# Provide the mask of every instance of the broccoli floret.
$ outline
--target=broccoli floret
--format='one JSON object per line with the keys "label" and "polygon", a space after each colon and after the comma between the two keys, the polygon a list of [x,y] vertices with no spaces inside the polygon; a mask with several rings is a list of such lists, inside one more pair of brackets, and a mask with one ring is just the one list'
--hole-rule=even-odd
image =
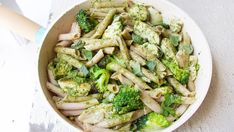
{"label": "broccoli floret", "polygon": [[167,93],[169,94],[164,95],[165,99],[161,104],[162,111],[162,115],[166,116],[166,117],[170,115],[175,116],[176,116],[175,109],[172,108],[172,105],[175,104],[180,104],[181,102],[181,97],[173,94],[171,93]]}
{"label": "broccoli floret", "polygon": [[170,122],[168,121],[167,120],[164,116],[154,112],[152,112],[148,114],[143,116],[136,121],[131,127],[132,131],[146,131],[155,130],[157,129],[164,128],[170,125]]}
{"label": "broccoli floret", "polygon": [[100,93],[105,93],[103,92],[107,91],[107,85],[109,81],[110,75],[109,71],[105,69],[102,69],[96,65],[94,66],[90,69],[91,75],[91,77],[94,79],[98,79],[95,81],[96,85],[97,88]]}
{"label": "broccoli floret", "polygon": [[138,35],[137,35],[133,33],[132,35],[132,39],[134,43],[138,44],[142,44],[146,42],[143,38]]}
{"label": "broccoli floret", "polygon": [[190,73],[189,70],[185,69],[178,68],[180,67],[170,59],[163,59],[162,61],[164,65],[166,65],[173,74],[174,77],[182,84],[187,84],[188,82]]}
{"label": "broccoli floret", "polygon": [[137,89],[136,88],[125,85],[121,85],[123,86],[120,86],[120,92],[117,94],[113,100],[113,104],[115,109],[117,112],[117,113],[122,114],[135,110],[140,109],[143,107],[143,104],[140,98],[140,91]]}
{"label": "broccoli floret", "polygon": [[148,12],[147,9],[144,5],[136,4],[134,5],[129,9],[129,13],[132,18],[136,20],[145,21],[146,20],[148,16]]}
{"label": "broccoli floret", "polygon": [[81,9],[77,14],[76,16],[76,20],[78,23],[82,31],[86,32],[85,33],[89,32],[94,29],[94,28],[97,24],[97,21],[90,17],[86,10]]}
{"label": "broccoli floret", "polygon": [[68,73],[72,70],[72,66],[67,63],[66,61],[56,58],[57,59],[55,59],[51,62],[49,63],[48,68],[53,72],[53,76],[54,75],[56,80],[57,80],[66,76],[67,76],[67,72]]}

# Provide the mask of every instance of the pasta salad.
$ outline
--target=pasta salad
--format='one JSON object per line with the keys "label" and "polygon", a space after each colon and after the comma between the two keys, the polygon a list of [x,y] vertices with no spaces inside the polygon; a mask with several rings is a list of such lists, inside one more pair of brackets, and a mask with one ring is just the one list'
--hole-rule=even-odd
{"label": "pasta salad", "polygon": [[53,48],[57,56],[48,63],[48,81],[46,84],[59,111],[76,125],[85,131],[93,131],[98,132],[111,131],[119,131],[124,132],[133,131],[144,131],[159,130],[169,126],[180,117],[195,100],[195,82],[199,67],[197,56],[193,55],[193,48],[191,39],[189,35],[183,28],[183,22],[177,18],[170,18],[166,21],[161,12],[149,5],[130,1],[90,0],[92,7],[86,10],[82,9],[76,14],[74,23],[72,23],[70,32],[58,35],[58,44]]}

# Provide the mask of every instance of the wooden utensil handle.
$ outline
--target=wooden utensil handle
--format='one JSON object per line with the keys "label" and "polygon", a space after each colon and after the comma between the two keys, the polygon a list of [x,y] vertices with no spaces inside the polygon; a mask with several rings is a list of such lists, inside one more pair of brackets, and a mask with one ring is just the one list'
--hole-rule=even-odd
{"label": "wooden utensil handle", "polygon": [[2,5],[0,5],[0,24],[5,27],[27,39],[32,41],[36,41],[37,37],[36,35],[37,35],[41,28],[41,26],[25,17],[17,13]]}

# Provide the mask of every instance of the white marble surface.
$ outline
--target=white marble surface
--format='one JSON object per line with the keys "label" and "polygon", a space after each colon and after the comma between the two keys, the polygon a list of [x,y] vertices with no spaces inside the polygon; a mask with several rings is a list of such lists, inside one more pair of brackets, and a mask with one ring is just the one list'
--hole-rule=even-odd
{"label": "white marble surface", "polygon": [[[211,86],[208,94],[202,105],[192,118],[177,130],[179,132],[185,132],[189,131],[194,132],[229,132],[234,131],[234,60],[234,44],[233,46],[234,38],[234,14],[233,12],[234,4],[233,0],[196,0],[192,1],[184,0],[169,0],[187,12],[197,23],[201,28],[208,40],[213,57],[213,76]],[[62,132],[73,131],[68,129],[65,125],[57,120],[52,113],[48,112],[47,108],[41,100],[41,96],[37,89],[39,88],[37,82],[30,86],[35,88],[33,96],[33,104],[31,110],[30,123],[30,127],[29,131],[36,132]],[[49,22],[54,19],[68,7],[69,7],[79,0],[52,0],[52,4]],[[32,74],[36,66],[31,63],[35,62],[35,58],[28,56],[22,56],[12,55],[12,59],[19,57],[24,58],[22,62],[28,64],[29,71],[28,76],[22,72],[18,73],[13,71],[12,74],[15,73],[25,76],[24,80],[31,81],[36,81],[29,78],[37,73]],[[30,45],[26,45],[24,50],[19,50],[22,52],[33,55],[36,51],[34,47],[31,51],[26,50],[26,47],[30,47]],[[1,67],[6,64],[11,65],[8,61],[1,61]],[[5,66],[5,70],[1,69],[0,72],[7,70],[10,68]],[[19,48],[12,46],[14,52]],[[10,77],[6,78],[1,77],[0,80],[10,79]],[[0,50],[2,56],[4,48]],[[12,124],[17,124],[17,122],[12,122]],[[18,75],[16,79],[20,78]],[[13,121],[13,116],[11,116]]]}

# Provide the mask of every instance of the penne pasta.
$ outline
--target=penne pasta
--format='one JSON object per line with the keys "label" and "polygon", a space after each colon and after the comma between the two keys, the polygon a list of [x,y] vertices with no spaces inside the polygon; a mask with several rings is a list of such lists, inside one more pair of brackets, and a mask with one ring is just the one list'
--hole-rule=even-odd
{"label": "penne pasta", "polygon": [[127,7],[127,3],[125,2],[110,1],[107,1],[103,2],[95,2],[94,5],[95,8],[104,8],[119,7]]}
{"label": "penne pasta", "polygon": [[100,122],[96,124],[96,126],[105,128],[109,128],[122,124],[127,122],[130,121],[134,113],[135,112],[128,112],[130,113],[119,115],[119,116],[115,118],[105,119],[105,120]]}
{"label": "penne pasta", "polygon": [[101,50],[103,49],[99,50],[96,54],[91,60],[86,63],[86,66],[89,67],[90,67],[97,63],[104,57],[103,50]]}
{"label": "penne pasta", "polygon": [[101,37],[107,27],[111,22],[114,15],[115,15],[116,11],[117,10],[113,9],[111,10],[110,10],[104,19],[99,25],[95,33],[91,38],[96,38],[96,39]]}
{"label": "penne pasta", "polygon": [[65,97],[66,95],[61,88],[58,87],[49,82],[47,82],[46,85],[49,91],[50,91],[61,97]]}
{"label": "penne pasta", "polygon": [[118,85],[114,84],[108,84],[107,87],[108,90],[113,93],[118,93],[119,92],[119,88]]}
{"label": "penne pasta", "polygon": [[140,64],[144,66],[145,64],[146,66],[146,60],[145,60],[140,56],[134,52],[130,50],[130,52],[129,52],[132,59]]}
{"label": "penne pasta", "polygon": [[153,111],[157,113],[160,113],[161,112],[161,108],[159,104],[157,103],[159,102],[157,102],[148,95],[145,91],[141,91],[141,99],[143,103]]}
{"label": "penne pasta", "polygon": [[62,41],[56,44],[56,46],[68,47],[69,46],[72,44],[72,41],[71,41],[66,40]]}
{"label": "penne pasta", "polygon": [[63,98],[63,102],[81,102],[86,101],[92,99],[96,98],[94,99],[99,99],[103,96],[100,94],[90,94],[92,95],[84,96],[76,97],[70,96],[66,96]]}
{"label": "penne pasta", "polygon": [[111,63],[107,65],[107,69],[114,70],[112,71],[117,71],[124,75],[124,76],[130,80],[142,89],[145,90],[153,89],[150,87],[144,82],[135,75],[126,69],[115,63]]}
{"label": "penne pasta", "polygon": [[63,115],[68,116],[76,116],[80,115],[83,110],[62,110],[60,111]]}
{"label": "penne pasta", "polygon": [[189,91],[190,90],[186,89],[186,87],[179,83],[175,78],[170,77],[167,79],[170,84],[175,88],[175,90],[182,94],[184,96],[194,96],[194,93]]}
{"label": "penne pasta", "polygon": [[48,75],[48,78],[51,83],[56,86],[58,86],[58,83],[55,78],[53,72],[49,67],[47,71]]}
{"label": "penne pasta", "polygon": [[95,29],[83,35],[82,38],[89,38],[94,35],[94,33],[97,31]]}
{"label": "penne pasta", "polygon": [[132,37],[129,32],[129,30],[125,28],[122,32],[121,34],[124,39],[127,40],[131,40],[132,38]]}
{"label": "penne pasta", "polygon": [[196,97],[181,97],[181,104],[190,104],[194,103],[196,99],[194,98]]}
{"label": "penne pasta", "polygon": [[133,40],[126,40],[126,42],[127,46],[131,46],[133,42]]}
{"label": "penne pasta", "polygon": [[98,127],[94,125],[91,125],[87,123],[86,124],[85,122],[84,127],[85,132],[119,132],[117,131],[110,129]]}
{"label": "penne pasta", "polygon": [[122,37],[118,37],[116,38],[119,45],[121,56],[122,54],[123,59],[127,62],[129,61],[130,57],[129,55],[127,46],[125,42]]}
{"label": "penne pasta", "polygon": [[103,17],[103,18],[108,14],[104,12],[100,12],[96,11],[97,12],[92,12],[91,16],[92,15],[94,17]]}
{"label": "penne pasta", "polygon": [[107,47],[103,49],[103,52],[107,54],[113,54],[115,50],[115,47]]}
{"label": "penne pasta", "polygon": [[80,54],[79,50],[74,49],[70,48],[63,47],[57,46],[56,46],[54,50],[55,50],[56,53],[60,53],[69,55],[77,59],[80,58]]}
{"label": "penne pasta", "polygon": [[122,84],[132,86],[134,85],[132,81],[123,76],[124,75],[119,74],[118,77],[118,79]]}
{"label": "penne pasta", "polygon": [[144,75],[145,76],[149,79],[157,84],[159,84],[159,78],[151,72],[148,70],[144,68],[142,68],[142,72]]}
{"label": "penne pasta", "polygon": [[[158,99],[160,99],[161,95],[163,95],[168,94],[173,92],[173,89],[169,86],[163,86],[165,87],[161,87],[148,91],[146,91],[147,94],[153,98],[157,100]],[[164,101],[162,100],[158,101],[160,102]]]}
{"label": "penne pasta", "polygon": [[99,104],[98,100],[96,99],[91,99],[89,100],[77,103],[71,103],[61,102],[57,102],[56,105],[58,109],[69,110],[80,110],[91,107],[92,106]]}
{"label": "penne pasta", "polygon": [[[90,12],[92,13],[97,12],[109,13],[108,12],[112,9],[114,8],[90,8]],[[124,8],[126,7],[117,7],[113,9],[117,9],[116,10],[117,13],[121,13],[125,11]]]}
{"label": "penne pasta", "polygon": [[85,49],[93,51],[94,50],[102,49],[103,48],[115,46],[118,46],[118,44],[115,40],[111,39],[103,41],[104,40],[96,39],[81,39],[87,44],[83,47],[85,47]]}

